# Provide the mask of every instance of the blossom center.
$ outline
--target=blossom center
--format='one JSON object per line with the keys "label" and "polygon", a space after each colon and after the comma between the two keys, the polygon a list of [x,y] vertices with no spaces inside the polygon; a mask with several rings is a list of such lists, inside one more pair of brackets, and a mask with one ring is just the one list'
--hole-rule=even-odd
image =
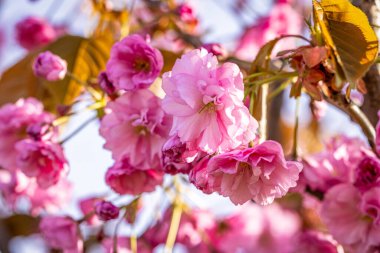
{"label": "blossom center", "polygon": [[150,64],[146,60],[140,59],[136,59],[133,65],[133,68],[138,71],[148,72],[150,68]]}
{"label": "blossom center", "polygon": [[199,113],[206,112],[206,113],[215,112],[216,110],[216,106],[215,106],[214,102],[210,102],[206,104],[199,110]]}

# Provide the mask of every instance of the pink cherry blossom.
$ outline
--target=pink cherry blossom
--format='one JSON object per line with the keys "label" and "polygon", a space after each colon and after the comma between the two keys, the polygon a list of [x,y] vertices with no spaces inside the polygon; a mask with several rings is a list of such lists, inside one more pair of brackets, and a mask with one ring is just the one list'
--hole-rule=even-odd
{"label": "pink cherry blossom", "polygon": [[295,187],[300,173],[302,169],[302,165],[298,162],[288,161],[285,160],[282,148],[279,143],[272,141],[266,141],[254,147],[241,150],[236,150],[215,156],[208,161],[207,170],[207,188],[224,196],[229,198],[235,204],[243,204],[252,199],[257,203],[264,205],[272,203],[275,198],[279,198],[285,195],[291,187]]}
{"label": "pink cherry blossom", "polygon": [[299,236],[297,242],[296,247],[292,253],[301,253],[305,252],[310,253],[344,253],[343,247],[336,242],[331,235],[315,231],[305,231]]}
{"label": "pink cherry blossom", "polygon": [[[379,155],[380,153],[380,120],[379,120],[376,126],[376,150]],[[380,118],[380,110],[378,113],[378,117]]]}
{"label": "pink cherry blossom", "polygon": [[225,253],[236,252],[243,252],[247,253],[251,252],[260,253],[291,253],[294,246],[295,238],[301,226],[299,217],[291,211],[287,211],[276,204],[264,207],[262,207],[252,204],[247,204],[238,209],[239,210],[220,221],[214,234],[214,237],[211,244],[217,249],[217,252]]}
{"label": "pink cherry blossom", "polygon": [[119,160],[126,156],[129,160],[130,164],[138,169],[157,169],[161,167],[161,149],[168,135],[168,132],[171,125],[171,119],[161,108],[161,100],[148,90],[137,90],[139,91],[125,93],[117,99],[108,103],[107,108],[108,113],[104,117],[101,122],[100,133],[106,140],[104,147],[112,152],[112,155],[115,160]]}
{"label": "pink cherry blossom", "polygon": [[[95,206],[98,202],[102,200],[102,198],[98,197],[89,197],[87,198],[81,199],[79,202],[79,207],[82,213],[86,218],[86,222],[91,225],[95,225],[99,223],[101,223],[100,222],[99,218],[95,215]],[[89,214],[93,213],[92,214],[92,215]]]}
{"label": "pink cherry blossom", "polygon": [[42,46],[47,44],[55,39],[57,35],[53,27],[45,20],[41,18],[37,17],[28,17],[23,20],[17,23],[16,28],[16,38],[19,44],[27,50],[31,50]]}
{"label": "pink cherry blossom", "polygon": [[[117,240],[117,252],[120,253],[133,253],[131,249],[130,240],[131,242],[130,238],[124,237],[118,237]],[[137,242],[137,252],[146,253],[152,253],[153,251],[152,247],[146,242],[143,239],[139,238]],[[113,238],[107,238],[102,241],[102,245],[105,251],[105,253],[114,253],[114,246],[113,248],[114,242]]]}
{"label": "pink cherry blossom", "polygon": [[365,156],[373,156],[372,152],[368,148],[363,141],[357,138],[351,138],[343,136],[338,136],[333,138],[326,143],[325,148],[322,152],[315,154],[306,156],[304,159],[304,167],[302,175],[309,187],[314,190],[325,191],[337,184],[345,182],[349,182],[353,183],[355,171],[358,166]]}
{"label": "pink cherry blossom", "polygon": [[124,39],[114,45],[111,50],[111,55],[107,65],[107,72],[109,80],[112,82],[117,89],[128,90],[128,91],[147,88],[151,85],[158,76],[163,66],[163,59],[160,51],[150,46],[140,35],[135,34],[124,38]]}
{"label": "pink cherry blossom", "polygon": [[78,224],[72,219],[68,217],[58,216],[47,216],[43,217],[40,223],[40,230],[45,241],[49,246],[55,249],[59,249],[65,252],[78,253],[82,252],[83,244],[82,240],[79,234]]}
{"label": "pink cherry blossom", "polygon": [[115,219],[119,216],[119,208],[112,204],[111,202],[102,200],[95,204],[95,211],[100,220],[106,221],[110,220]]}
{"label": "pink cherry blossom", "polygon": [[56,81],[61,80],[65,77],[67,70],[67,62],[58,56],[54,54],[49,51],[45,51],[47,52],[40,53],[35,60],[33,64],[33,69],[34,73],[36,76],[44,78],[49,81]]}
{"label": "pink cherry blossom", "polygon": [[37,141],[26,139],[16,143],[15,147],[18,152],[18,167],[23,173],[29,177],[36,178],[38,185],[43,188],[47,188],[53,185],[57,184],[57,182],[68,174],[69,168],[61,146],[55,143],[47,141]]}
{"label": "pink cherry blossom", "polygon": [[181,59],[177,60],[171,72],[168,72],[163,75],[163,88],[166,94],[163,101],[163,108],[168,114],[173,115],[173,125],[171,129],[170,135],[178,135],[181,142],[196,147],[200,150],[211,154],[217,152],[223,152],[248,143],[255,138],[255,132],[257,128],[257,122],[249,113],[248,109],[244,105],[242,101],[244,96],[242,75],[237,65],[230,63],[226,63],[219,67],[216,57],[209,53],[204,49],[197,49],[184,54]]}
{"label": "pink cherry blossom", "polygon": [[21,198],[25,196],[28,188],[31,184],[31,179],[25,176],[21,171],[17,170],[10,171],[4,169],[0,169],[0,191],[5,203],[13,210],[16,210],[18,202]]}
{"label": "pink cherry blossom", "polygon": [[376,220],[380,211],[379,194],[380,193],[379,188],[373,188],[373,192],[366,192],[367,197],[361,196],[360,191],[351,184],[345,184],[337,185],[328,190],[324,198],[321,210],[321,216],[322,220],[336,240],[344,246],[359,248],[363,250],[354,252],[365,252],[369,248],[380,244],[380,226],[376,224]]}
{"label": "pink cherry blossom", "polygon": [[[272,8],[268,16],[262,17],[257,20],[254,25],[253,25],[247,29],[240,39],[236,50],[236,54],[239,58],[250,61],[254,59],[258,51],[264,44],[281,35],[294,34],[301,34],[302,18],[297,11],[292,8],[289,4],[283,3],[278,3]],[[294,47],[294,42],[287,39],[278,43],[276,47],[276,52]]]}
{"label": "pink cherry blossom", "polygon": [[355,171],[355,178],[354,185],[362,191],[365,191],[371,189],[371,188],[376,186],[380,186],[380,161],[375,157],[370,157],[366,156],[368,157],[364,157],[362,161],[360,162]]}
{"label": "pink cherry blossom", "polygon": [[[15,149],[15,143],[27,137],[27,131],[28,127],[36,124],[43,125],[43,124],[50,125],[54,118],[52,114],[45,112],[42,103],[33,98],[28,98],[26,99],[19,99],[16,103],[3,105],[0,109],[0,166],[10,170],[17,168],[17,152]],[[53,140],[54,135],[50,136]]]}
{"label": "pink cherry blossom", "polygon": [[128,159],[124,159],[116,163],[113,167],[109,168],[106,174],[106,183],[116,192],[120,194],[127,194],[136,195],[140,194],[144,192],[151,192],[155,190],[156,186],[161,185],[163,181],[163,172],[152,169],[146,170],[140,170],[133,167],[129,164]]}

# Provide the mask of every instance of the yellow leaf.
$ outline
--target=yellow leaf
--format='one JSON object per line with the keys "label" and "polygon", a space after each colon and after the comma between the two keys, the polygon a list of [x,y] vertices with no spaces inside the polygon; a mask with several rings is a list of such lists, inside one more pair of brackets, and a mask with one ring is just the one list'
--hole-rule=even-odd
{"label": "yellow leaf", "polygon": [[320,2],[313,0],[314,21],[317,26],[317,30],[320,31],[325,42],[333,51],[336,59],[338,76],[350,83],[352,88],[355,88],[357,82],[367,71],[377,58],[378,50],[378,40],[376,35],[371,27],[365,14],[359,9],[351,4],[349,0],[321,0]]}
{"label": "yellow leaf", "polygon": [[41,100],[47,109],[54,112],[57,106],[61,104],[70,105],[83,89],[82,85],[67,76],[63,80],[55,82],[50,82],[43,79],[35,77],[32,70],[32,64],[36,56],[42,51],[48,50],[58,55],[67,61],[68,65],[68,71],[72,73],[77,77],[84,82],[92,78],[96,78],[99,72],[104,68],[109,56],[109,52],[113,41],[108,38],[87,39],[81,37],[68,35],[61,38],[41,50],[35,51],[30,53],[24,58],[13,66],[6,70],[0,80],[0,105],[10,102],[13,102],[22,97],[35,97]]}

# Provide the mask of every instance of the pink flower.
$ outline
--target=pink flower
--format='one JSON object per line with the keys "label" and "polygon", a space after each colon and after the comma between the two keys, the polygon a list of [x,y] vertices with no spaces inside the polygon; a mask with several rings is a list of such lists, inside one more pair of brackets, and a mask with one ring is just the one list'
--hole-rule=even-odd
{"label": "pink flower", "polygon": [[35,179],[31,179],[30,178],[31,182],[26,191],[24,197],[28,197],[30,204],[30,214],[35,215],[40,214],[42,211],[53,212],[59,211],[69,203],[71,199],[73,190],[73,186],[67,179],[63,178],[54,185],[46,189],[41,187],[37,184]]}
{"label": "pink flower", "polygon": [[44,78],[49,81],[56,81],[61,80],[65,77],[67,70],[67,62],[58,56],[54,54],[53,55],[50,51],[46,51],[44,52],[39,54],[35,60],[33,64],[33,69],[34,73],[36,76]]}
{"label": "pink flower", "polygon": [[193,184],[200,190],[207,194],[209,194],[213,193],[214,189],[209,184],[209,177],[207,169],[207,166],[210,158],[206,156],[197,163],[189,173],[189,181]]}
{"label": "pink flower", "polygon": [[18,157],[18,167],[23,173],[29,177],[36,178],[38,185],[44,189],[56,184],[61,179],[66,176],[69,170],[68,164],[63,152],[62,147],[58,144],[47,141],[36,141],[28,139],[17,142],[15,147],[19,154]]}
{"label": "pink flower", "polygon": [[27,50],[31,50],[40,47],[49,43],[56,38],[56,33],[54,29],[48,22],[41,18],[35,17],[29,17],[19,22],[16,26],[16,38],[19,44]]}
{"label": "pink flower", "polygon": [[[130,242],[130,238],[124,237],[118,237],[117,240],[117,252],[120,253],[132,253]],[[146,242],[143,239],[139,238],[137,242],[137,252],[142,253],[152,253],[153,251],[152,247]],[[114,253],[113,247],[114,243],[113,242],[113,238],[107,238],[102,241],[102,245],[105,251],[105,253]]]}
{"label": "pink flower", "polygon": [[221,56],[223,57],[227,56],[228,52],[227,51],[221,44],[217,43],[206,43],[208,44],[203,44],[202,47],[208,51],[210,53],[211,53],[216,56]]}
{"label": "pink flower", "polygon": [[127,159],[122,159],[124,160],[118,162],[106,172],[106,183],[116,192],[120,194],[126,194],[137,195],[146,192],[151,192],[155,190],[156,186],[161,185],[163,180],[163,172],[151,169],[147,170],[140,170],[135,168],[130,165]]}
{"label": "pink flower", "polygon": [[353,183],[355,171],[359,164],[365,156],[373,156],[373,155],[364,142],[357,138],[350,138],[343,136],[338,136],[331,139],[325,146],[325,150],[319,153],[307,156],[304,159],[304,167],[302,175],[308,185],[314,190],[318,190],[324,192],[335,185],[340,183],[347,182]]}
{"label": "pink flower", "polygon": [[235,204],[243,204],[252,199],[258,204],[265,205],[272,203],[275,198],[279,198],[285,195],[291,187],[295,187],[300,173],[302,169],[302,165],[298,162],[288,161],[285,160],[282,148],[279,143],[272,141],[267,141],[254,147],[241,150],[236,150],[215,156],[208,161],[207,170],[207,188],[224,196],[229,198]]}
{"label": "pink flower", "polygon": [[40,223],[40,230],[47,244],[51,247],[55,249],[60,249],[66,252],[74,253],[78,253],[82,252],[83,243],[80,237],[78,225],[74,220],[68,217],[54,216],[47,216],[43,217]]}
{"label": "pink flower", "polygon": [[[206,210],[197,209],[193,209],[182,214],[176,239],[176,242],[181,244],[189,248],[195,247],[203,243],[204,241],[209,239],[205,237],[207,233],[214,229],[215,223],[215,218],[212,213]],[[161,220],[160,220],[152,227],[147,230],[143,236],[145,239],[151,243],[151,245],[156,246],[162,243],[165,243],[169,230],[171,222],[172,212],[172,208],[168,208],[165,212]]]}
{"label": "pink flower", "polygon": [[106,201],[102,200],[104,201],[99,201],[95,206],[95,211],[100,220],[106,221],[118,218],[119,214],[119,208],[114,205],[110,202]]}
{"label": "pink flower", "polygon": [[[345,246],[362,248],[366,250],[372,246],[379,245],[380,243],[380,226],[376,224],[380,210],[379,195],[380,191],[379,188],[374,188],[362,197],[359,190],[350,184],[338,184],[326,192],[321,209],[321,216],[322,220],[327,226],[329,230],[336,240]],[[367,252],[363,250],[364,251],[353,251],[356,252]]]}
{"label": "pink flower", "polygon": [[21,198],[25,196],[28,188],[31,184],[31,180],[18,170],[11,171],[3,169],[0,169],[0,191],[5,203],[13,210],[16,210],[18,202]]}
{"label": "pink flower", "polygon": [[296,253],[301,253],[305,252],[310,253],[344,253],[343,248],[333,239],[331,235],[315,231],[306,231],[300,235],[294,251],[291,252]]}
{"label": "pink flower", "polygon": [[[376,150],[379,155],[380,153],[380,120],[379,120],[376,126]],[[380,119],[380,111],[378,111],[378,116]]]}
{"label": "pink flower", "polygon": [[[28,127],[36,124],[45,125],[43,124],[50,125],[54,118],[53,115],[44,111],[42,103],[33,98],[28,98],[26,99],[19,99],[16,103],[3,105],[0,109],[0,166],[9,170],[17,169],[17,152],[15,149],[15,143],[27,137],[27,131]],[[52,139],[55,136],[51,136]]]}
{"label": "pink flower", "polygon": [[111,50],[111,55],[107,65],[107,72],[109,80],[112,82],[117,89],[128,90],[128,91],[147,88],[151,85],[158,76],[163,66],[163,58],[159,50],[152,47],[139,35],[134,34],[127,37],[114,45]]}
{"label": "pink flower", "polygon": [[231,215],[222,220],[217,227],[211,244],[221,253],[240,252],[248,253],[252,252],[259,253],[291,253],[294,246],[295,238],[300,228],[300,218],[294,213],[281,208],[278,204],[262,207],[252,204],[247,204]]}
{"label": "pink flower", "polygon": [[171,125],[171,119],[161,108],[161,100],[148,90],[137,90],[139,91],[125,93],[117,99],[108,103],[107,108],[108,112],[101,122],[100,133],[106,140],[104,147],[110,150],[114,159],[119,160],[126,156],[129,160],[130,164],[138,169],[157,169],[161,167],[161,149],[168,135],[169,128]]}
{"label": "pink flower", "polygon": [[373,157],[364,157],[364,159],[360,162],[355,171],[355,178],[354,185],[362,191],[366,191],[376,186],[380,186],[380,162],[377,158]]}
{"label": "pink flower", "polygon": [[255,132],[257,128],[257,122],[249,113],[248,109],[243,105],[244,88],[242,80],[242,75],[237,65],[230,63],[226,63],[218,67],[216,57],[209,53],[204,49],[197,49],[184,54],[181,59],[177,60],[172,71],[164,74],[163,79],[163,88],[166,93],[163,103],[164,110],[169,114],[173,115],[173,125],[171,129],[170,135],[179,135],[180,141],[210,154],[217,152],[223,152],[248,143],[255,138]]}
{"label": "pink flower", "polygon": [[[301,34],[302,18],[289,4],[283,3],[278,3],[272,8],[268,16],[260,18],[254,25],[247,29],[240,39],[239,43],[237,47],[236,54],[239,58],[250,61],[254,59],[258,51],[264,44],[281,35],[292,34]],[[277,45],[275,50],[279,51],[284,50],[294,46],[294,42],[289,42],[288,39],[284,41],[280,41]]]}
{"label": "pink flower", "polygon": [[[102,198],[96,197],[88,197],[90,198],[86,198],[79,201],[79,207],[84,216],[86,216],[86,222],[91,225],[94,225],[100,222],[100,221],[96,215],[95,214],[95,206],[98,202],[102,200]],[[92,213],[93,213],[93,215],[89,215]]]}

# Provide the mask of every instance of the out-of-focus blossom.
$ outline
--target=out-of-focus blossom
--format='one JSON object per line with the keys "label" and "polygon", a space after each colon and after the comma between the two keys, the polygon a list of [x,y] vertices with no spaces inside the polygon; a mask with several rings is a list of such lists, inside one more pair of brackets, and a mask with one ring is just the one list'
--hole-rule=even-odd
{"label": "out-of-focus blossom", "polygon": [[295,249],[291,252],[294,253],[344,253],[343,247],[336,242],[331,235],[315,231],[304,231],[298,238]]}
{"label": "out-of-focus blossom", "polygon": [[95,211],[100,220],[106,221],[110,220],[115,219],[119,216],[119,208],[112,204],[111,202],[102,200],[104,201],[99,201],[95,206]]}
{"label": "out-of-focus blossom", "polygon": [[26,99],[19,99],[16,103],[3,105],[0,109],[0,166],[6,169],[11,170],[17,168],[17,152],[15,149],[15,144],[24,138],[28,137],[27,128],[35,124],[45,124],[50,125],[55,117],[52,114],[45,112],[42,103],[33,98],[28,98]]}
{"label": "out-of-focus blossom", "polygon": [[78,224],[72,219],[68,217],[58,216],[46,216],[41,219],[40,225],[40,231],[47,244],[51,247],[55,249],[59,249],[65,252],[69,253],[78,253],[82,252],[83,244],[82,240],[79,233]]}
{"label": "out-of-focus blossom", "polygon": [[163,66],[163,58],[159,50],[152,47],[139,35],[130,35],[114,45],[111,50],[111,55],[106,67],[109,80],[110,80],[117,89],[128,90],[128,91],[147,88],[151,85],[158,76]]}
{"label": "out-of-focus blossom", "polygon": [[[130,238],[124,237],[118,237],[117,240],[117,252],[120,253],[133,253],[131,249],[130,240],[131,242]],[[137,242],[137,252],[146,253],[152,253],[153,251],[152,247],[146,242],[145,243],[144,239],[139,238]],[[114,242],[113,238],[107,238],[102,241],[102,245],[105,251],[105,253],[114,253]]]}
{"label": "out-of-focus blossom", "polygon": [[228,52],[227,51],[221,44],[217,43],[206,43],[208,44],[203,44],[202,47],[208,51],[210,53],[211,53],[216,56],[221,56],[223,57],[227,56]]}
{"label": "out-of-focus blossom", "polygon": [[380,161],[375,157],[371,157],[367,156],[360,162],[355,171],[354,185],[362,191],[366,191],[376,186],[380,186]]}
{"label": "out-of-focus blossom", "polygon": [[[302,18],[297,11],[294,10],[289,4],[283,3],[278,3],[272,8],[268,16],[262,17],[257,20],[254,25],[247,29],[240,39],[236,50],[236,54],[239,58],[250,61],[253,60],[260,48],[267,42],[281,35],[292,34],[301,34]],[[276,47],[276,50],[280,51],[294,47],[294,42],[288,39],[279,42]]]}
{"label": "out-of-focus blossom", "polygon": [[185,3],[181,4],[177,7],[177,12],[181,20],[182,21],[189,24],[194,24],[196,25],[198,21],[194,13],[193,8],[189,5]]}
{"label": "out-of-focus blossom", "polygon": [[67,175],[69,170],[68,164],[63,152],[62,147],[58,144],[46,141],[35,141],[30,139],[26,139],[16,143],[15,147],[18,152],[17,166],[26,176],[36,178],[38,185],[43,188],[46,188],[56,184],[61,179]]}
{"label": "out-of-focus blossom", "polygon": [[333,138],[325,145],[325,149],[321,152],[316,154],[306,156],[304,159],[304,168],[302,173],[306,183],[312,190],[316,190],[324,192],[335,185],[344,182],[349,182],[353,183],[354,179],[355,170],[366,155],[371,155],[371,152],[362,140],[355,138],[351,138],[343,136],[338,136]]}
{"label": "out-of-focus blossom", "polygon": [[47,44],[52,41],[56,38],[56,32],[54,28],[45,20],[41,18],[35,17],[28,17],[17,23],[16,28],[16,38],[19,44],[27,50],[31,50],[42,46]]}
{"label": "out-of-focus blossom", "polygon": [[95,213],[95,205],[102,200],[102,198],[96,197],[87,197],[89,198],[81,199],[79,202],[79,207],[82,213],[86,218],[86,222],[91,225],[94,225],[100,222],[100,221],[96,214]]}
{"label": "out-of-focus blossom", "polygon": [[115,87],[109,80],[106,72],[104,71],[100,73],[98,77],[98,81],[101,88],[106,94],[110,96],[114,95],[116,91]]}
{"label": "out-of-focus blossom", "polygon": [[314,118],[318,121],[325,116],[326,112],[328,108],[328,106],[326,102],[324,101],[320,101],[312,100],[310,104],[312,114]]}
{"label": "out-of-focus blossom", "polygon": [[180,141],[210,154],[217,152],[223,152],[247,144],[255,138],[255,132],[257,128],[257,123],[242,102],[244,96],[242,75],[237,65],[230,63],[226,63],[219,67],[217,66],[218,62],[215,56],[208,54],[205,49],[197,49],[184,54],[181,59],[177,60],[172,70],[163,75],[163,88],[166,94],[163,101],[163,108],[168,114],[173,115],[173,124],[170,135],[178,135]]}
{"label": "out-of-focus blossom", "polygon": [[116,192],[120,194],[126,194],[137,195],[146,192],[151,192],[155,190],[156,186],[161,185],[163,181],[163,172],[152,169],[146,170],[140,170],[133,167],[129,164],[128,159],[124,159],[118,162],[113,166],[109,168],[106,174],[106,183]]}
{"label": "out-of-focus blossom", "polygon": [[0,169],[0,191],[5,203],[12,209],[15,210],[20,199],[25,196],[27,190],[31,184],[31,179],[25,176],[21,171],[17,170],[11,171],[3,169]]}
{"label": "out-of-focus blossom", "polygon": [[55,81],[62,80],[65,76],[67,72],[67,62],[58,56],[54,54],[49,51],[45,51],[45,52],[39,54],[35,60],[33,64],[33,69],[34,73],[36,76],[44,78],[49,81]]}
{"label": "out-of-focus blossom", "polygon": [[216,230],[211,244],[217,249],[217,252],[226,253],[235,252],[276,253],[290,253],[294,247],[296,236],[300,228],[300,221],[298,216],[293,212],[285,210],[276,204],[264,207],[262,207],[252,204],[247,204],[231,215],[220,222]]}
{"label": "out-of-focus blossom", "polygon": [[137,169],[159,169],[161,166],[161,149],[168,135],[171,124],[171,118],[161,109],[161,100],[148,90],[139,90],[134,92],[127,92],[115,100],[108,103],[107,108],[108,112],[101,121],[100,132],[106,141],[104,147],[110,150],[114,159],[119,160],[127,156],[131,165]]}
{"label": "out-of-focus blossom", "polygon": [[[210,212],[206,210],[197,209],[193,209],[182,214],[176,239],[176,243],[180,243],[188,248],[192,248],[210,239],[211,238],[206,238],[207,234],[211,232],[214,228],[215,224],[215,218]],[[161,220],[152,227],[147,230],[144,235],[144,238],[152,244],[150,245],[156,246],[162,243],[165,243],[169,230],[171,222],[172,212],[172,208],[167,209]]]}
{"label": "out-of-focus blossom", "polygon": [[31,179],[32,182],[29,185],[24,196],[28,198],[30,203],[30,212],[35,215],[40,213],[43,211],[51,212],[55,212],[61,209],[70,202],[72,195],[73,187],[71,183],[67,179],[63,178],[56,184],[46,189],[41,187],[37,184],[35,179]]}
{"label": "out-of-focus blossom", "polygon": [[234,204],[243,204],[252,199],[258,204],[265,205],[272,203],[274,199],[284,196],[290,188],[295,187],[300,173],[302,169],[302,164],[295,162],[285,160],[282,148],[279,143],[272,141],[267,141],[254,147],[241,150],[236,150],[212,157],[208,163],[207,168],[207,188],[213,192],[217,192],[225,197],[229,197]]}
{"label": "out-of-focus blossom", "polygon": [[379,198],[380,188],[376,187],[366,192],[362,197],[360,191],[351,184],[339,184],[330,189],[325,195],[321,210],[322,221],[326,224],[329,230],[335,239],[344,246],[359,248],[362,250],[352,252],[366,252],[372,246],[378,246],[380,243],[380,228],[379,224],[380,204]]}
{"label": "out-of-focus blossom", "polygon": [[185,42],[179,37],[177,33],[172,30],[169,30],[164,33],[158,35],[153,38],[152,39],[152,46],[156,47],[157,48],[177,53],[183,52],[186,46]]}

